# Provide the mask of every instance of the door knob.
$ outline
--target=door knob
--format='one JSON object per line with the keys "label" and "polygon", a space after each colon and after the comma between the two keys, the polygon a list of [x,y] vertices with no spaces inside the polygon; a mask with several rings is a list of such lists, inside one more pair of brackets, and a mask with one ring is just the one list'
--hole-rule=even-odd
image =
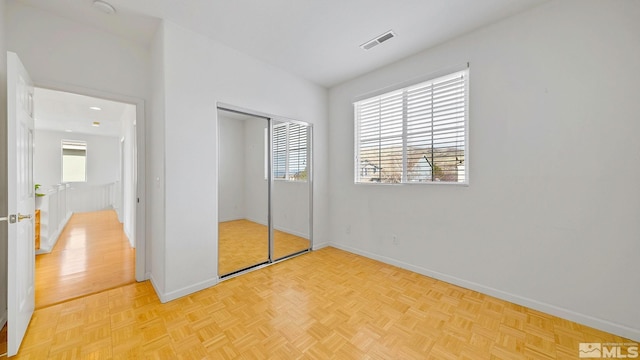
{"label": "door knob", "polygon": [[25,215],[22,214],[18,214],[18,221],[21,221],[27,219],[31,219],[32,217],[32,215],[31,214]]}

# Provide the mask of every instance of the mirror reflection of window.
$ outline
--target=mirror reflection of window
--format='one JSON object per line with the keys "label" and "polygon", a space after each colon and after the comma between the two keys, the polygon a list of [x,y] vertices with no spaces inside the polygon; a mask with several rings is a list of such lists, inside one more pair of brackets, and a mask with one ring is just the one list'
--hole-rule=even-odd
{"label": "mirror reflection of window", "polygon": [[308,145],[308,126],[296,123],[287,122],[274,125],[273,130],[272,144],[273,152],[273,173],[274,179],[288,180],[293,181],[306,181],[308,177],[307,151]]}
{"label": "mirror reflection of window", "polygon": [[310,224],[311,212],[310,208],[311,200],[310,163],[311,127],[307,124],[295,121],[275,121],[272,127],[273,131],[272,143],[273,171],[272,207],[273,237],[273,258],[276,260],[307,251],[311,246],[311,228]]}
{"label": "mirror reflection of window", "polygon": [[250,269],[309,251],[311,247],[312,200],[311,161],[311,126],[302,122],[273,119],[262,115],[254,115],[241,111],[218,109],[218,274],[222,279]]}

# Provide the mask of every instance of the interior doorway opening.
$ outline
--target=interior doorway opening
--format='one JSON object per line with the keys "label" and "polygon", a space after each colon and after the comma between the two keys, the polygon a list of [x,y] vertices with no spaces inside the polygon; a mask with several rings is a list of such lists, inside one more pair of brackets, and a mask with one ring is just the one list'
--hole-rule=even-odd
{"label": "interior doorway opening", "polygon": [[[138,176],[137,171],[137,129],[138,105],[68,92],[35,87],[34,96],[34,114],[35,124],[33,174],[36,187],[36,308],[101,291],[135,281],[135,249],[137,244],[136,225]],[[58,296],[46,296],[48,292]],[[95,236],[104,237],[98,240]]]}

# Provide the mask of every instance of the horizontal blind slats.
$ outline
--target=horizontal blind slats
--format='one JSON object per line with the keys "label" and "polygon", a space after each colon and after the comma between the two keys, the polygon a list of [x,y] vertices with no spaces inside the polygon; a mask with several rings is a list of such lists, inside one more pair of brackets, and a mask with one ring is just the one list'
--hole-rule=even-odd
{"label": "horizontal blind slats", "polygon": [[356,103],[356,113],[358,144],[357,148],[359,181],[392,182],[401,182],[404,173],[408,182],[432,181],[457,181],[464,180],[464,167],[460,167],[464,160],[466,136],[466,71],[464,71],[366,100]]}

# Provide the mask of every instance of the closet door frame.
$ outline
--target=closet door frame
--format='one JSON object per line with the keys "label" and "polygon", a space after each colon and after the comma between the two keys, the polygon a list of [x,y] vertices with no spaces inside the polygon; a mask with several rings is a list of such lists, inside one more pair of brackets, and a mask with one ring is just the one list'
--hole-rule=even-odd
{"label": "closet door frame", "polygon": [[[259,269],[284,260],[309,252],[313,250],[313,175],[314,171],[313,162],[313,125],[309,123],[273,115],[240,107],[220,102],[218,102],[216,107],[218,111],[226,111],[261,118],[267,120],[267,150],[268,154],[267,169],[268,193],[268,212],[267,216],[268,226],[268,262],[258,264],[234,271],[228,274],[220,274],[218,269],[218,277],[221,281],[235,277],[253,270]],[[273,164],[273,151],[272,140],[274,121],[283,122],[295,123],[303,125],[307,127],[307,161],[308,167],[307,174],[309,213],[308,219],[309,229],[308,235],[309,245],[307,249],[296,252],[274,260],[274,245],[273,202],[272,198],[273,194],[274,181],[272,168]],[[216,190],[219,193],[219,184]],[[218,157],[220,153],[218,150]]]}

